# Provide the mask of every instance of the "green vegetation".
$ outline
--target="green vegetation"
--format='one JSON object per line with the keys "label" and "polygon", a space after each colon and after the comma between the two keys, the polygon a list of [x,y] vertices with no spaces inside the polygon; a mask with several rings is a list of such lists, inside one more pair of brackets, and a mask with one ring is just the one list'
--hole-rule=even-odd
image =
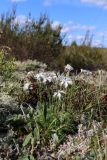
{"label": "green vegetation", "polygon": [[0,51],[0,74],[2,77],[2,82],[6,82],[7,81],[11,78],[12,78],[12,75],[15,70],[15,64],[14,63],[15,59],[10,57],[11,58],[8,57],[7,59],[6,57],[5,53],[6,54],[4,51]]}
{"label": "green vegetation", "polygon": [[[29,98],[29,93],[22,92],[24,96],[24,93],[26,97],[24,100],[21,93],[21,97],[20,106],[22,113],[13,115],[8,117],[6,123],[11,127],[9,128],[13,131],[11,136],[14,140],[16,144],[20,153],[18,156],[21,160],[25,158],[28,159],[39,159],[38,153],[42,156],[47,159],[49,154],[50,158],[52,156],[48,152],[49,150],[56,155],[53,156],[57,157],[57,153],[59,153],[61,148],[63,152],[69,150],[63,155],[61,151],[61,156],[66,158],[68,160],[77,158],[77,154],[80,160],[83,156],[90,159],[90,158],[94,157],[94,159],[103,160],[106,155],[107,157],[105,150],[107,149],[106,142],[104,142],[106,134],[103,130],[106,130],[106,124],[107,120],[106,111],[107,111],[106,106],[107,102],[106,101],[106,95],[102,96],[103,92],[107,91],[103,86],[99,89],[93,85],[88,84],[81,81],[77,81],[71,86],[66,89],[66,94],[61,100],[50,95],[54,92],[53,88],[56,84],[51,85],[51,93],[50,91],[50,87],[47,87],[48,84],[38,84],[38,89],[33,91],[33,96],[37,98],[38,104],[34,109],[30,106],[24,109],[24,104]],[[74,148],[73,154],[72,152],[72,141],[69,140],[68,142],[71,143],[70,147],[67,143],[65,150],[62,146],[64,142],[65,144],[69,135],[73,138]],[[79,145],[84,142],[83,147],[82,145],[82,150],[79,150]],[[77,146],[78,150],[75,150],[75,146]],[[39,95],[37,94],[39,89]],[[45,92],[45,97],[43,96]]]}
{"label": "green vegetation", "polygon": [[[100,50],[99,48],[92,48],[89,46],[83,45],[79,46],[71,45],[70,47],[66,47],[65,51],[62,55],[61,60],[64,64],[68,64],[66,63],[72,64],[73,67],[77,70],[82,68],[91,70],[95,70],[99,68],[99,69],[104,68],[106,68],[106,64],[107,65],[103,59],[103,55]],[[59,62],[60,64],[60,61]]]}
{"label": "green vegetation", "polygon": [[[101,75],[102,71],[98,72],[91,72],[93,74],[81,73],[77,76],[73,75],[68,77],[63,75],[51,73],[44,74],[43,70],[40,74],[35,73],[35,75],[31,72],[27,75],[27,71],[34,71],[38,68],[46,69],[46,65],[41,65],[35,61],[34,64],[30,59],[37,59],[47,63],[48,65],[54,69],[58,67],[62,69],[65,64],[69,63],[77,70],[82,68],[94,70],[102,68],[106,69],[107,63],[105,60],[106,54],[106,49],[98,48],[91,48],[90,43],[86,44],[84,43],[79,46],[74,42],[69,46],[64,46],[62,42],[63,40],[61,33],[61,25],[54,29],[53,30],[52,23],[46,15],[42,15],[38,21],[27,19],[25,24],[21,26],[17,23],[15,23],[16,15],[14,9],[11,14],[3,15],[1,16],[0,27],[2,31],[0,37],[0,82],[7,84],[4,86],[0,84],[0,94],[4,94],[2,97],[6,95],[13,97],[17,103],[17,111],[9,110],[9,108],[1,107],[0,115],[3,115],[3,122],[0,121],[0,131],[9,131],[6,136],[0,144],[1,145],[0,152],[0,157],[1,159],[32,160],[58,159],[75,160],[83,159],[106,160],[107,158],[107,86],[97,82],[102,79]],[[11,56],[13,56],[18,60],[28,60],[23,62],[17,61]],[[24,79],[21,79],[18,74],[23,74]],[[4,116],[5,111],[8,116]],[[5,49],[9,49],[7,53]],[[52,74],[54,78],[52,80]],[[107,73],[105,72],[105,77]]]}
{"label": "green vegetation", "polygon": [[106,49],[96,48],[91,47],[92,36],[88,35],[91,33],[87,32],[86,35],[83,41],[79,47],[74,40],[70,46],[64,46],[63,44],[64,36],[62,36],[61,32],[62,26],[60,25],[55,28],[56,27],[53,28],[52,22],[46,14],[40,15],[40,17],[37,21],[29,16],[26,19],[25,23],[21,24],[17,21],[16,12],[15,8],[13,11],[9,13],[1,15],[0,24],[0,47],[7,46],[11,49],[11,53],[17,60],[21,60],[22,61],[28,59],[36,59],[40,61],[44,62],[50,66],[52,68],[61,68],[66,64],[69,62],[76,69],[84,68],[94,70],[92,69],[101,68],[107,68],[107,63],[105,60],[106,53]]}
{"label": "green vegetation", "polygon": [[30,17],[27,18],[25,24],[20,24],[17,22],[16,21],[16,12],[13,8],[13,11],[10,13],[1,15],[0,26],[1,31],[2,31],[0,35],[0,46],[5,46],[3,45],[10,47],[12,50],[12,52],[16,58],[17,59],[21,60],[30,59],[37,59],[48,63],[50,61],[54,61],[54,57],[56,57],[60,54],[63,47],[62,44],[61,30],[61,26],[58,26],[58,27],[54,29],[52,28],[52,24],[47,15],[41,15],[39,19],[36,21],[33,19],[29,19]]}

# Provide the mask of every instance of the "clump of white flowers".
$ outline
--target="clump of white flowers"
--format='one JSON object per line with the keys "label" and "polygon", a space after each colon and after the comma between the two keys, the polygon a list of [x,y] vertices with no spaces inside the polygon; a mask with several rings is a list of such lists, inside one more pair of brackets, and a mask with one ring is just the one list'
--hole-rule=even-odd
{"label": "clump of white flowers", "polygon": [[26,82],[23,87],[23,91],[29,91],[29,90],[31,83],[30,82]]}
{"label": "clump of white flowers", "polygon": [[92,75],[92,72],[88,70],[82,69],[81,68],[81,73],[88,75]]}
{"label": "clump of white flowers", "polygon": [[60,101],[61,99],[61,97],[66,94],[63,90],[58,90],[56,93],[55,91],[53,97],[58,98]]}
{"label": "clump of white flowers", "polygon": [[28,72],[26,77],[29,79],[34,78],[34,73],[35,72],[31,71],[29,72]]}
{"label": "clump of white flowers", "polygon": [[40,82],[45,83],[47,82],[51,82],[57,79],[57,77],[55,73],[56,72],[41,72],[39,73],[34,76],[35,78],[36,79]]}
{"label": "clump of white flowers", "polygon": [[28,71],[25,82],[23,86],[23,91],[28,92],[29,90],[33,90],[33,89],[32,85],[35,80],[34,76],[34,72],[32,71],[30,71],[29,73]]}
{"label": "clump of white flowers", "polygon": [[40,82],[46,83],[44,82],[46,82],[46,78],[43,72],[42,72],[40,73],[39,73],[35,75],[35,79],[36,79]]}
{"label": "clump of white flowers", "polygon": [[73,70],[74,70],[72,66],[68,64],[64,67],[64,72],[68,77],[69,75],[69,73]]}
{"label": "clump of white flowers", "polygon": [[[73,67],[68,64],[67,64],[64,69],[64,73],[60,75],[60,73],[57,73],[53,71],[51,72],[49,71],[45,72],[47,71],[42,71],[36,74],[35,75],[33,71],[28,72],[26,78],[27,80],[23,87],[24,92],[25,91],[29,91],[29,89],[33,88],[31,87],[33,82],[36,81],[38,82],[36,83],[42,83],[46,84],[47,82],[51,83],[49,82],[54,82],[56,85],[56,83],[60,85],[59,86],[66,88],[70,85],[74,84],[73,83],[73,82],[68,73],[73,70]],[[58,92],[54,93],[54,97],[57,96],[60,100],[61,98],[61,94],[63,94],[61,93],[66,94],[61,91],[56,91]]]}
{"label": "clump of white flowers", "polygon": [[65,73],[66,72],[74,70],[72,66],[68,64],[67,64],[64,69]]}
{"label": "clump of white flowers", "polygon": [[69,77],[61,77],[60,82],[60,86],[62,86],[66,88],[70,85],[74,84],[73,83],[72,79]]}

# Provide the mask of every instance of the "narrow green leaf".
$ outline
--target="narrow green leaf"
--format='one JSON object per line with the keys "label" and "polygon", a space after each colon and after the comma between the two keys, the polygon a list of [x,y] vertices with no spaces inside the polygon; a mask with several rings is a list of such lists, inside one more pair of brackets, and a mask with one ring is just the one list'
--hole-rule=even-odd
{"label": "narrow green leaf", "polygon": [[24,147],[28,144],[32,137],[32,133],[31,133],[27,135],[23,143],[23,147]]}
{"label": "narrow green leaf", "polygon": [[27,157],[22,160],[29,160]]}
{"label": "narrow green leaf", "polygon": [[47,105],[46,102],[43,108],[43,112],[45,122],[46,121],[47,113]]}
{"label": "narrow green leaf", "polygon": [[40,139],[40,131],[38,123],[36,123],[36,126],[34,130],[34,137],[38,142]]}
{"label": "narrow green leaf", "polygon": [[80,160],[80,157],[78,156],[76,156],[76,160]]}
{"label": "narrow green leaf", "polygon": [[30,160],[36,160],[31,154],[30,156]]}

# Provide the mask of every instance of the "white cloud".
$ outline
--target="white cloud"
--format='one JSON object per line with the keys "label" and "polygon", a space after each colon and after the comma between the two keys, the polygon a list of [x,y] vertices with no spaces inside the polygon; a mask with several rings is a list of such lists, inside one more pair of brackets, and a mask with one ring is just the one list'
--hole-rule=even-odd
{"label": "white cloud", "polygon": [[25,22],[28,20],[29,21],[31,20],[27,18],[28,17],[24,15],[20,15],[15,18],[14,23],[18,23],[22,25],[26,23]]}
{"label": "white cloud", "polygon": [[82,41],[84,39],[84,35],[78,35],[74,37],[76,40]]}
{"label": "white cloud", "polygon": [[[79,44],[79,45],[83,43],[85,36],[86,35],[79,35],[69,34],[68,36],[67,34],[66,41],[67,39],[67,44],[70,44],[74,41],[78,42],[76,43]],[[104,44],[103,45],[102,40],[95,37],[92,41],[92,46],[95,47],[102,47]]]}
{"label": "white cloud", "polygon": [[25,1],[27,0],[11,0],[11,2],[20,2]]}
{"label": "white cloud", "polygon": [[97,28],[93,25],[86,25],[77,23],[70,21],[69,22],[63,25],[63,30],[64,32],[68,32],[76,30],[77,30],[81,31],[79,30],[84,31],[89,31],[87,30],[92,31],[96,29]]}
{"label": "white cloud", "polygon": [[62,22],[59,21],[54,21],[52,24],[52,26],[54,29],[58,27],[60,24],[62,27],[61,33],[62,31],[62,33],[66,33],[70,31],[72,29],[70,27],[65,24],[64,25],[60,23]]}
{"label": "white cloud", "polygon": [[46,6],[50,6],[54,4],[69,4],[73,2],[75,0],[60,0],[62,1],[58,0],[44,0],[43,5]]}
{"label": "white cloud", "polygon": [[62,24],[62,33],[66,33],[71,31],[71,27],[68,22],[64,24]]}
{"label": "white cloud", "polygon": [[103,45],[100,39],[95,39],[93,42],[92,46],[97,47],[102,47]]}
{"label": "white cloud", "polygon": [[60,22],[58,21],[54,21],[52,24],[52,26],[54,29],[58,27],[60,24]]}
{"label": "white cloud", "polygon": [[[58,0],[44,0],[43,3],[44,6],[50,6],[54,4],[71,4],[75,2],[77,0],[60,0],[62,1]],[[93,4],[104,8],[107,9],[107,0],[80,0],[80,2],[84,3]],[[12,0],[14,1],[16,1],[14,0]],[[18,0],[16,0],[17,2]],[[20,0],[18,1],[22,1]]]}
{"label": "white cloud", "polygon": [[61,32],[63,33],[66,33],[71,31],[71,28],[70,27],[66,25],[65,27],[64,25]]}
{"label": "white cloud", "polygon": [[43,4],[45,5],[43,6],[50,6],[52,4],[52,0],[45,0]]}
{"label": "white cloud", "polygon": [[97,28],[93,25],[84,25],[77,23],[76,23],[72,21],[68,21],[67,23],[61,24],[61,22],[59,21],[54,21],[52,25],[53,28],[55,28],[60,25],[62,26],[62,31],[60,32],[65,33],[66,33],[77,30],[80,31],[92,31],[96,29]]}
{"label": "white cloud", "polygon": [[76,41],[77,43],[81,43],[84,39],[85,36],[83,35],[79,35],[70,34],[66,36],[68,37],[67,38],[69,45],[72,41]]}
{"label": "white cloud", "polygon": [[66,33],[70,31],[71,31],[71,27],[67,24],[61,24],[61,22],[59,21],[54,21],[52,25],[53,28],[57,28],[60,24],[62,27],[62,31],[60,32],[65,33]]}
{"label": "white cloud", "polygon": [[[84,38],[85,38],[87,31],[90,31],[90,33],[91,35],[89,35],[91,39],[91,35],[92,35],[92,46],[98,46],[101,47],[101,46],[106,46],[106,43],[107,43],[107,30],[104,30],[104,31],[97,31],[97,29],[96,26],[93,25],[85,25],[85,24],[80,24],[80,23],[77,23],[72,21],[68,21],[67,23],[62,24],[59,21],[55,21],[54,26],[57,26],[57,25],[61,24],[63,28],[62,28],[62,33],[66,33],[65,42],[66,44],[71,44],[72,43],[72,41],[76,41],[78,44],[81,44],[84,41]],[[92,33],[94,32],[94,34],[91,34]]]}
{"label": "white cloud", "polygon": [[89,25],[91,26],[78,24],[76,26],[75,23],[72,27],[73,30],[82,30],[87,31],[87,30],[91,31],[96,30],[94,29],[97,27],[93,26]]}
{"label": "white cloud", "polygon": [[[97,39],[100,39],[100,44],[105,45],[103,46],[107,46],[107,30],[103,30],[105,31],[100,31],[95,33],[95,36],[99,38]],[[97,43],[99,43],[98,41]]]}
{"label": "white cloud", "polygon": [[81,0],[81,2],[85,3],[89,3],[94,4],[98,6],[100,6],[106,9],[107,9],[107,0]]}
{"label": "white cloud", "polygon": [[102,31],[96,32],[96,35],[100,37],[104,37],[107,38],[107,30]]}

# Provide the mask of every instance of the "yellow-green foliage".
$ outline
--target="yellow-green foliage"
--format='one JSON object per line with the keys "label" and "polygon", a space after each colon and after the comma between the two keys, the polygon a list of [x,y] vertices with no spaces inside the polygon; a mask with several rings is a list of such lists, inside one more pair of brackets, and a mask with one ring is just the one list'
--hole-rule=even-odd
{"label": "yellow-green foliage", "polygon": [[12,73],[14,72],[15,68],[14,60],[16,59],[12,58],[8,58],[7,60],[5,53],[2,51],[0,51],[0,76],[2,76],[3,80],[4,81],[5,81],[12,77]]}

